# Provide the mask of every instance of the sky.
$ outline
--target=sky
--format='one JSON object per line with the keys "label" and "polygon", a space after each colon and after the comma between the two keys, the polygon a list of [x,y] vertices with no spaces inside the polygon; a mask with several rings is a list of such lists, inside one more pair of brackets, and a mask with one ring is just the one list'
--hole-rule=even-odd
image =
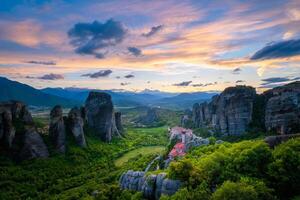
{"label": "sky", "polygon": [[247,1],[229,0],[153,0],[96,0],[83,1],[77,0],[0,0],[0,76],[28,84],[36,88],[55,87],[70,87],[140,91],[147,89],[175,92],[220,91],[229,86],[242,85],[250,85],[261,91],[300,79],[300,0],[251,0]]}

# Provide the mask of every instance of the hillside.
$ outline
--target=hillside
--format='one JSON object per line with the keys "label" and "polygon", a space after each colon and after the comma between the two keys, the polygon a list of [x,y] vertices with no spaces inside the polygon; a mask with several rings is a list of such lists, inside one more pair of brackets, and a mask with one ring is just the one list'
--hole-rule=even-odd
{"label": "hillside", "polygon": [[51,107],[55,105],[59,104],[65,107],[71,107],[75,105],[80,105],[80,102],[73,100],[48,94],[46,94],[30,86],[14,81],[12,81],[6,78],[2,77],[0,77],[0,101],[16,100],[21,101],[29,105],[38,106],[47,106]]}

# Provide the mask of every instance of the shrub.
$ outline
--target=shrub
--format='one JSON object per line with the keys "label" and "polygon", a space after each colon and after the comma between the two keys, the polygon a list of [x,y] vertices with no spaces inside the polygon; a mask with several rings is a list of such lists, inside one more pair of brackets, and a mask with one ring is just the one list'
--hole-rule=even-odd
{"label": "shrub", "polygon": [[236,183],[229,181],[225,181],[221,186],[221,187],[216,190],[216,191],[212,196],[212,200],[257,200],[258,198],[258,196],[256,192],[254,187],[245,183]]}

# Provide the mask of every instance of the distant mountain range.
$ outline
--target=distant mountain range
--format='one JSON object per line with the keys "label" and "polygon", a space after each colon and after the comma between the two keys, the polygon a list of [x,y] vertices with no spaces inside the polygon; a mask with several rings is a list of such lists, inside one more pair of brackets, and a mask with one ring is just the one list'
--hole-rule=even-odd
{"label": "distant mountain range", "polygon": [[12,100],[19,100],[29,105],[38,106],[46,106],[50,107],[59,104],[65,107],[71,107],[75,105],[82,105],[86,99],[90,91],[100,91],[109,93],[112,97],[114,104],[118,107],[154,106],[157,106],[165,108],[178,109],[182,110],[191,107],[194,103],[208,100],[218,93],[208,92],[182,93],[170,93],[157,90],[146,90],[139,92],[108,90],[96,90],[84,88],[46,88],[39,90],[25,84],[10,80],[0,76],[0,101]]}
{"label": "distant mountain range", "polygon": [[0,77],[0,101],[16,100],[21,101],[28,105],[40,106],[44,106],[51,107],[55,105],[59,104],[65,107],[71,107],[75,105],[79,105],[81,103],[78,101],[74,100],[70,100],[70,99],[52,95],[47,94],[40,90],[34,88],[25,84],[20,83],[16,81],[13,81],[3,77]]}

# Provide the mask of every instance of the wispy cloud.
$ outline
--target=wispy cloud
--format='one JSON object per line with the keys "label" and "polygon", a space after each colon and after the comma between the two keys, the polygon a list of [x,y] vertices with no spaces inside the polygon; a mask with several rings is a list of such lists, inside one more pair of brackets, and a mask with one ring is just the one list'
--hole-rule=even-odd
{"label": "wispy cloud", "polygon": [[121,82],[120,84],[121,86],[125,86],[131,84],[130,82]]}
{"label": "wispy cloud", "polygon": [[135,56],[138,56],[142,55],[142,52],[139,48],[135,47],[129,47],[127,48],[129,52]]}
{"label": "wispy cloud", "polygon": [[132,74],[127,74],[129,75],[125,75],[124,78],[130,79],[128,78],[132,78],[136,77]]}
{"label": "wispy cloud", "polygon": [[232,72],[234,74],[240,74],[241,71],[243,71],[239,68],[235,68]]}
{"label": "wispy cloud", "polygon": [[24,63],[34,64],[45,65],[56,65],[56,62],[52,61],[38,61],[32,60],[30,61],[25,61]]}
{"label": "wispy cloud", "polygon": [[300,77],[288,78],[290,77],[273,77],[264,79],[260,80],[264,82],[266,82],[261,84],[261,85],[265,85],[273,83],[278,83],[292,81],[300,80]]}
{"label": "wispy cloud", "polygon": [[93,73],[89,73],[81,75],[81,76],[85,77],[96,78],[105,77],[109,76],[112,72],[112,70],[100,70],[100,71]]}
{"label": "wispy cloud", "polygon": [[163,29],[163,25],[158,25],[160,26],[153,26],[149,32],[145,33],[142,34],[142,36],[146,37],[150,37],[154,35]]}
{"label": "wispy cloud", "polygon": [[57,80],[64,79],[64,76],[60,74],[56,74],[50,73],[51,74],[46,74],[42,76],[36,78],[39,78],[37,79],[48,80]]}
{"label": "wispy cloud", "polygon": [[193,82],[191,81],[184,81],[182,82],[173,84],[173,86],[177,86],[182,87],[188,86]]}

